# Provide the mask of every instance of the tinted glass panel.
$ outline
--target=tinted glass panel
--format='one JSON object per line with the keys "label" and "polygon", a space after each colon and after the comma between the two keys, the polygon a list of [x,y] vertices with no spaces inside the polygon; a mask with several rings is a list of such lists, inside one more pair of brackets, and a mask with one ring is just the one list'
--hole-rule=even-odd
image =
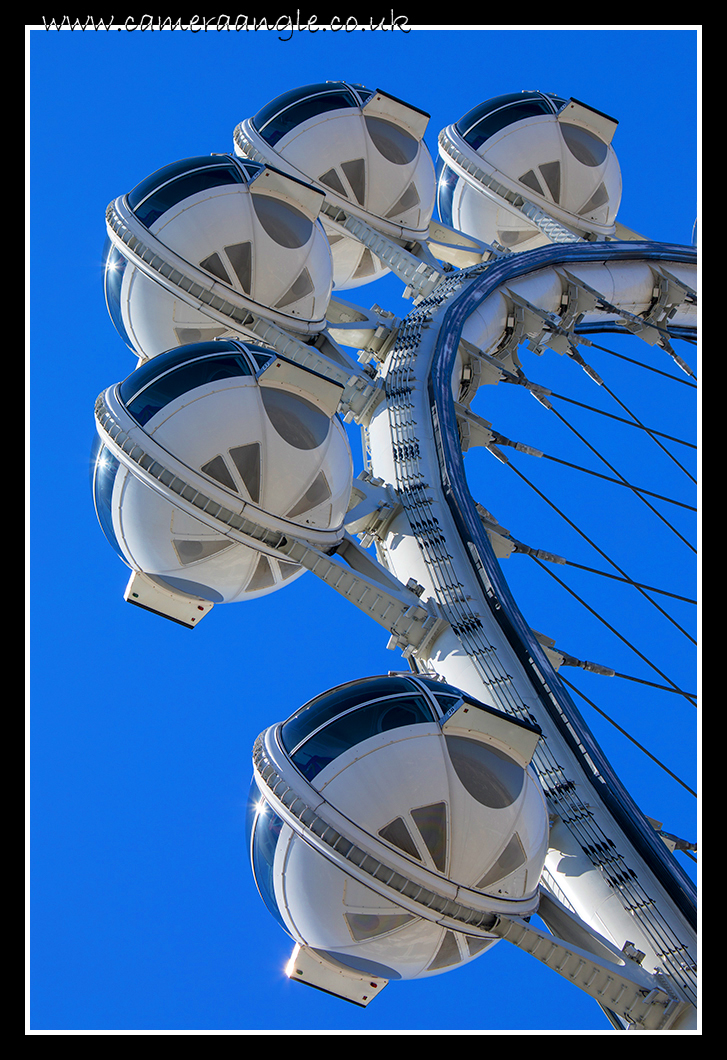
{"label": "tinted glass panel", "polygon": [[254,878],[260,894],[268,909],[282,927],[287,931],[275,898],[273,868],[275,852],[283,822],[262,798],[254,778],[248,795],[247,822],[248,849],[251,856]]}
{"label": "tinted glass panel", "polygon": [[366,122],[367,128],[373,142],[377,149],[386,159],[394,164],[401,165],[411,162],[416,156],[419,148],[417,140],[407,132],[391,122],[381,118],[367,117]]}
{"label": "tinted glass panel", "polygon": [[261,462],[261,445],[255,441],[242,446],[234,447],[229,450],[230,455],[253,501],[258,503],[260,494]]}
{"label": "tinted glass panel", "polygon": [[443,681],[440,681],[435,678],[422,675],[417,675],[417,679],[437,693],[444,693],[452,695],[456,695],[461,698],[464,694],[461,690]]}
{"label": "tinted glass panel", "polygon": [[331,421],[322,411],[310,402],[298,395],[272,387],[261,387],[262,402],[268,417],[276,431],[290,446],[302,450],[311,450],[321,445],[328,435]]}
{"label": "tinted glass panel", "polygon": [[152,381],[172,368],[205,355],[216,355],[220,353],[239,352],[239,346],[225,340],[214,340],[208,342],[192,343],[166,351],[151,359],[133,371],[119,386],[119,394],[123,402],[128,402]]}
{"label": "tinted glass panel", "polygon": [[595,210],[599,207],[605,204],[608,200],[608,196],[604,184],[601,183],[587,203],[578,211],[584,216]]}
{"label": "tinted glass panel", "polygon": [[371,93],[367,90],[354,93],[343,82],[334,82],[309,85],[295,89],[281,95],[262,108],[252,119],[252,124],[270,145],[274,144],[293,128],[312,117],[336,109],[346,109],[360,106],[360,97],[368,98]]}
{"label": "tinted glass panel", "polygon": [[455,936],[451,931],[446,931],[438,951],[434,958],[429,965],[427,970],[432,971],[436,969],[447,967],[460,963],[462,959],[460,953]]}
{"label": "tinted glass panel", "polygon": [[446,736],[446,745],[457,776],[471,796],[486,807],[500,809],[510,806],[518,797],[524,784],[525,774],[521,766],[499,750],[487,745],[480,741],[458,736]]}
{"label": "tinted glass panel", "polygon": [[437,206],[440,219],[445,225],[452,226],[452,203],[454,191],[458,180],[456,173],[444,163],[443,159],[440,157],[437,163]]}
{"label": "tinted glass panel", "polygon": [[564,122],[560,125],[563,137],[570,151],[578,161],[589,167],[594,167],[600,165],[608,155],[608,146],[597,137],[581,127]]}
{"label": "tinted glass panel", "polygon": [[472,109],[457,122],[455,126],[466,142],[476,150],[490,137],[506,126],[529,117],[555,113],[565,101],[555,97],[545,97],[539,93],[519,93],[496,97]]}
{"label": "tinted glass panel", "polygon": [[[122,400],[127,402],[139,394],[149,384],[175,367],[209,356],[216,356],[229,353],[242,355],[240,346],[234,342],[226,340],[212,340],[198,343],[190,343],[167,351],[151,359],[131,373],[119,386],[119,393]],[[252,352],[256,350],[263,351],[262,347],[250,346],[246,344],[244,350]]]}
{"label": "tinted glass panel", "polygon": [[218,159],[203,159],[188,159],[158,171],[131,191],[126,198],[138,218],[148,227],[165,212],[181,201],[199,192],[212,187],[246,182],[244,176],[233,162],[221,166]]}
{"label": "tinted glass panel", "polygon": [[413,857],[420,861],[422,860],[420,855],[405,823],[401,816],[397,818],[379,830],[378,834],[388,842],[402,850],[408,855]]}
{"label": "tinted glass panel", "polygon": [[223,379],[254,374],[252,369],[241,353],[204,358],[187,364],[168,372],[149,385],[136,397],[125,405],[128,411],[142,426],[161,409],[178,397],[208,383]]}
{"label": "tinted glass panel", "polygon": [[405,913],[391,914],[369,913],[359,913],[351,912],[344,915],[355,941],[362,941],[391,932],[410,923],[416,918],[412,915]]}
{"label": "tinted glass panel", "polygon": [[313,230],[313,222],[301,212],[285,202],[267,195],[253,194],[252,201],[257,217],[268,235],[280,246],[291,249],[302,247],[311,237]]}
{"label": "tinted glass panel", "polygon": [[446,714],[454,707],[462,702],[462,698],[460,695],[459,697],[452,695],[437,694],[436,697],[438,703],[443,713]]}
{"label": "tinted glass panel", "polygon": [[381,676],[353,682],[324,693],[303,706],[284,723],[281,729],[281,739],[284,747],[289,753],[309,735],[326,722],[354,706],[367,700],[396,693],[409,693],[416,687],[405,678]]}
{"label": "tinted glass panel", "polygon": [[255,347],[248,347],[251,351],[254,359],[260,368],[264,367],[274,358],[274,354],[261,348]]}
{"label": "tinted glass panel", "polygon": [[209,156],[197,156],[179,160],[157,170],[140,182],[128,193],[127,200],[132,209],[136,208],[142,201],[163,184],[180,176],[187,174],[190,170],[213,165],[219,165],[219,161]]}
{"label": "tinted glass panel", "polygon": [[488,871],[476,885],[478,889],[484,889],[513,872],[525,863],[527,859],[521,842],[518,835],[514,834],[505,849]]}
{"label": "tinted glass panel", "polygon": [[248,853],[251,849],[252,834],[256,818],[262,802],[262,797],[254,777],[253,778],[250,785],[246,807],[246,836]]}
{"label": "tinted glass panel", "polygon": [[91,456],[91,483],[97,517],[103,533],[123,562],[128,563],[120,547],[114,531],[111,505],[114,483],[120,465],[116,459],[102,443],[100,437],[96,435],[93,442]]}
{"label": "tinted glass panel", "polygon": [[364,158],[359,158],[341,163],[341,168],[348,181],[356,199],[361,205],[365,205],[366,193],[366,164]]}
{"label": "tinted glass panel", "polygon": [[431,723],[432,716],[424,697],[409,696],[390,699],[363,706],[335,720],[315,734],[296,752],[291,756],[291,760],[307,779],[311,780],[328,764],[347,750],[374,736],[400,727],[421,723]]}
{"label": "tinted glass panel", "polygon": [[107,237],[105,241],[103,254],[105,263],[104,278],[104,289],[107,307],[113,323],[117,331],[129,347],[134,349],[124,325],[120,302],[122,283],[127,261]]}
{"label": "tinted glass panel", "polygon": [[444,802],[411,809],[411,815],[421,835],[438,870],[444,873],[446,865],[447,839],[446,818],[446,807]]}
{"label": "tinted glass panel", "polygon": [[510,93],[497,96],[478,104],[462,116],[460,120],[455,123],[455,127],[463,137],[472,127],[488,115],[508,105],[523,100],[523,93]]}
{"label": "tinted glass panel", "polygon": [[555,202],[559,202],[560,194],[561,168],[559,160],[554,162],[542,163],[539,167],[541,173]]}

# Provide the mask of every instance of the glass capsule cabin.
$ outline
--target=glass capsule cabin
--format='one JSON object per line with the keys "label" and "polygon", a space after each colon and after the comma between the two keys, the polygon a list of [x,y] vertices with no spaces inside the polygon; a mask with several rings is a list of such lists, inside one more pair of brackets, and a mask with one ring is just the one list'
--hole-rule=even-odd
{"label": "glass capsule cabin", "polygon": [[[279,727],[279,741],[298,772],[315,787],[318,775],[333,761],[373,737],[407,727],[422,726],[422,731],[438,731],[446,718],[464,702],[533,731],[540,730],[480,703],[456,688],[431,677],[392,674],[356,680],[326,692],[304,705]],[[449,734],[445,739],[448,757],[459,780],[476,803],[490,811],[508,810],[518,801],[526,782],[526,772],[522,766],[500,750],[480,740]],[[440,800],[413,808],[408,825],[400,814],[377,830],[378,837],[410,858],[430,865],[437,871],[446,875],[453,823],[446,802]],[[288,930],[277,903],[274,871],[275,851],[284,824],[266,800],[263,792],[254,778],[250,788],[247,809],[247,840],[254,877],[262,899],[281,926]],[[479,882],[484,887],[524,865],[530,855],[515,837]]]}
{"label": "glass capsule cabin", "polygon": [[[393,238],[420,239],[427,233],[435,198],[435,169],[421,136],[429,115],[381,91],[337,81],[303,86],[276,98],[235,129],[236,149],[243,157],[253,148],[278,164],[303,174],[325,195],[329,205],[360,217],[375,229]],[[320,217],[332,248],[334,289],[345,290],[374,280],[389,270],[384,263],[326,212]]]}
{"label": "glass capsule cabin", "polygon": [[[475,154],[494,135],[513,123],[529,118],[558,113],[567,101],[559,96],[534,91],[498,95],[472,108],[453,126]],[[440,155],[437,162],[437,206],[440,218],[447,225],[453,226],[452,199],[454,189],[459,178]]]}
{"label": "glass capsule cabin", "polygon": [[[297,202],[299,183],[277,172],[271,185],[273,167],[231,155],[193,156],[167,165],[140,182],[124,198],[125,205],[149,232],[154,259],[164,258],[166,248],[201,272],[177,286],[168,277],[179,274],[173,259],[157,283],[126,258],[124,249],[107,236],[103,251],[105,300],[113,323],[126,344],[141,358],[153,357],[176,342],[183,344],[231,332],[244,334],[244,313],[234,301],[221,311],[229,318],[228,326],[206,310],[208,305],[219,310],[227,299],[226,288],[256,311],[296,330],[321,330],[332,286],[330,250],[306,191]],[[214,287],[217,297],[202,296],[207,285]],[[255,183],[267,169],[268,178]]]}
{"label": "glass capsule cabin", "polygon": [[571,231],[576,238],[599,239],[614,237],[622,187],[620,167],[611,142],[618,121],[575,99],[538,92],[526,92],[493,98],[475,107],[441,135],[437,173],[437,199],[440,215],[447,225],[519,252],[547,244],[552,236],[524,205],[528,202]]}
{"label": "glass capsule cabin", "polygon": [[[228,533],[241,502],[251,518],[318,543],[322,537],[328,545],[340,535],[351,492],[352,460],[345,428],[333,408],[330,389],[320,390],[317,377],[259,345],[229,338],[170,349],[144,363],[113,389],[114,399],[145,434],[137,434],[136,457],[129,466],[118,462],[103,429],[93,451],[92,488],[99,522],[108,540],[127,565],[178,592],[218,603],[238,601],[273,592],[304,572],[304,568],[263,543],[240,542]],[[177,499],[181,497],[219,520],[211,524]],[[165,452],[178,462],[176,473],[167,470]]]}
{"label": "glass capsule cabin", "polygon": [[[217,380],[239,376],[256,376],[274,357],[273,352],[261,346],[229,340],[192,344],[167,351],[139,367],[119,384],[118,392],[126,409],[139,425],[143,426],[158,412],[180,396]],[[97,433],[93,439],[91,457],[91,486],[96,514],[104,535],[123,561],[129,563],[117,539],[112,511],[114,484],[121,465]]]}
{"label": "glass capsule cabin", "polygon": [[[239,160],[231,155],[197,156],[177,161],[159,169],[136,185],[125,198],[136,216],[148,229],[166,213],[188,198],[209,189],[237,184],[247,184],[265,168],[261,164]],[[127,260],[107,235],[103,248],[104,271],[104,292],[108,312],[118,332],[130,349],[136,351],[128,332],[121,305],[122,289]],[[217,278],[229,283],[230,279],[221,262],[213,258],[207,263],[208,270]],[[249,279],[246,271],[243,284],[249,286]]]}

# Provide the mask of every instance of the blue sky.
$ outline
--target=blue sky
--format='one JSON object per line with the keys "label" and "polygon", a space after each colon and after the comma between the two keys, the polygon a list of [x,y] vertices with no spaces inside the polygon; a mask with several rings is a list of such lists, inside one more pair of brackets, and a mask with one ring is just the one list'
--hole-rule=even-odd
{"label": "blue sky", "polygon": [[[29,1029],[31,1033],[92,1032],[129,1033],[593,1031],[610,1026],[595,1003],[505,942],[463,969],[421,981],[394,983],[366,1011],[289,983],[281,972],[293,945],[262,906],[251,877],[244,844],[244,813],[254,737],[320,691],[356,677],[406,667],[398,654],[386,651],[386,635],[310,575],[255,603],[216,607],[194,633],[123,603],[127,573],[97,526],[87,480],[95,397],[129,373],[135,362],[108,319],[100,281],[105,206],[161,165],[189,155],[231,151],[234,125],[287,88],[323,80],[346,80],[382,88],[432,114],[426,140],[434,155],[438,131],[490,95],[535,88],[580,99],[620,120],[614,142],[625,182],[619,220],[655,240],[689,244],[698,207],[698,32],[694,29],[566,29],[300,33],[283,42],[272,33],[29,32],[29,44],[29,595]],[[621,489],[581,476],[564,479],[542,461],[517,466],[609,543],[633,577],[694,596],[694,556]],[[681,698],[633,682],[570,670],[564,675],[695,788],[698,767],[696,711]],[[503,567],[527,620],[569,653],[651,681],[653,672],[526,557],[514,555]],[[480,449],[465,458],[472,493],[521,541],[602,568],[579,539],[559,526],[512,474]],[[685,638],[615,583],[575,570],[567,581],[686,689],[695,690],[695,657]],[[695,801],[583,703],[581,711],[642,809],[679,836],[696,838]],[[697,433],[694,392],[594,350],[590,360],[649,425],[692,441]],[[626,466],[637,484],[695,503],[685,478],[641,445],[636,433],[569,405],[567,416]],[[530,398],[523,409],[498,386],[474,407],[502,433],[594,468]],[[388,278],[344,297],[406,313],[399,282]],[[579,400],[594,403],[593,385],[570,364],[558,364],[551,378]],[[645,343],[602,344],[672,371]],[[694,543],[693,514],[666,504],[662,509]],[[668,610],[693,632],[695,607],[673,601]],[[528,374],[545,382],[547,364],[537,361]],[[694,462],[692,450],[675,445],[679,457]],[[694,347],[679,349],[696,367]]]}

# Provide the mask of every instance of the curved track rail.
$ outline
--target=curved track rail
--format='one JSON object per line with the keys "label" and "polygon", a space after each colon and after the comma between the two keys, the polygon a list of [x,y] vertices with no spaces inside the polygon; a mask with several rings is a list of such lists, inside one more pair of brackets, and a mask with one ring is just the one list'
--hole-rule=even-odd
{"label": "curved track rail", "polygon": [[[579,865],[578,874],[558,872],[558,857],[546,865],[544,884],[560,901],[620,948],[631,942],[647,954],[644,966],[669,975],[692,1004],[696,1004],[696,899],[694,886],[617,777],[520,610],[503,575],[467,485],[452,389],[452,375],[463,331],[469,318],[497,294],[533,277],[549,281],[569,267],[590,266],[589,290],[608,290],[593,311],[569,326],[574,344],[579,332],[614,328],[620,310],[629,331],[648,318],[649,303],[635,312],[631,294],[621,294],[618,279],[645,265],[655,270],[655,283],[670,263],[681,274],[680,301],[668,306],[674,335],[689,336],[696,332],[692,280],[683,277],[697,268],[695,248],[653,243],[580,243],[554,245],[521,255],[511,255],[450,275],[407,316],[382,369],[386,396],[366,430],[373,473],[392,485],[404,510],[377,542],[381,560],[404,584],[412,577],[424,588],[423,601],[432,601],[438,614],[447,620],[447,631],[426,649],[427,659],[414,652],[417,667],[430,669],[504,710],[539,723],[545,735],[533,761],[550,808],[555,846]],[[553,322],[557,304],[539,307]],[[600,912],[589,920],[588,907],[600,904]]]}

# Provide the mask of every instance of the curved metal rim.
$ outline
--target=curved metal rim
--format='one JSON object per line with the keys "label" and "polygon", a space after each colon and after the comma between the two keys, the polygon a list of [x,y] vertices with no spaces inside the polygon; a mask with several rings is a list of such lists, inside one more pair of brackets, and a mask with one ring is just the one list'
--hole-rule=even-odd
{"label": "curved metal rim", "polygon": [[[696,264],[697,253],[694,247],[646,242],[614,242],[609,242],[606,254],[602,243],[583,243],[552,246],[500,259],[472,281],[445,309],[428,386],[431,405],[442,427],[439,436],[441,448],[440,474],[445,468],[448,480],[440,481],[443,495],[465,541],[470,540],[476,548],[501,606],[492,614],[525,667],[535,676],[534,687],[548,714],[576,754],[578,750],[561,716],[562,710],[607,783],[598,785],[598,792],[619,825],[653,871],[688,921],[696,928],[696,887],[641,813],[609,763],[517,606],[477,514],[467,485],[462,458],[454,442],[458,437],[451,387],[451,374],[462,328],[479,303],[505,281],[556,264],[605,260],[673,261]],[[482,585],[482,576],[470,558],[474,573]]]}

